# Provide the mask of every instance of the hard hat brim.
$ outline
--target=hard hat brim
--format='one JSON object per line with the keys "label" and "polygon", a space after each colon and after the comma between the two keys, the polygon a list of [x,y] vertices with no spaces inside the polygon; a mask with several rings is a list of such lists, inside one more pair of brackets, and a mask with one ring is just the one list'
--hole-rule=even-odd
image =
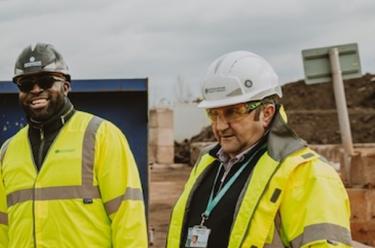
{"label": "hard hat brim", "polygon": [[215,108],[228,106],[240,103],[242,103],[250,101],[259,101],[263,99],[268,96],[274,95],[278,95],[281,99],[282,95],[282,92],[280,87],[276,87],[265,91],[261,91],[256,93],[253,95],[246,95],[231,97],[231,98],[212,100],[205,100],[201,101],[198,105],[198,108]]}
{"label": "hard hat brim", "polygon": [[18,78],[27,76],[31,76],[39,74],[48,73],[53,73],[60,74],[66,77],[67,81],[71,82],[71,78],[69,74],[60,71],[44,70],[40,70],[38,71],[25,73],[17,75],[12,78],[13,82],[15,82]]}

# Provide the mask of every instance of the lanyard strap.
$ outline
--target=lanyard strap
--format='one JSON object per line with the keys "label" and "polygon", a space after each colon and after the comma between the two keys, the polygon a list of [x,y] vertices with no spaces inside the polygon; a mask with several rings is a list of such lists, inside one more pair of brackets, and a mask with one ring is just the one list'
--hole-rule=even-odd
{"label": "lanyard strap", "polygon": [[215,178],[214,182],[206,209],[202,215],[202,220],[201,225],[203,225],[204,221],[207,220],[213,210],[229,189],[237,179],[241,173],[246,167],[253,159],[258,152],[262,150],[267,145],[265,144],[256,152],[254,152],[247,162],[243,164],[240,168],[229,180],[224,186],[223,188],[219,190],[215,197],[213,197],[214,191],[215,186],[221,169],[223,167],[223,163],[221,163]]}

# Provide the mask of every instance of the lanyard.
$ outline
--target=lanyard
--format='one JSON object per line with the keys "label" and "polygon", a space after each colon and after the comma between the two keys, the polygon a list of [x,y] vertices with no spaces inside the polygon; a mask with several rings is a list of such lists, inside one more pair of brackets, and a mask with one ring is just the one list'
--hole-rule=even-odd
{"label": "lanyard", "polygon": [[[254,152],[247,162],[243,164],[240,168],[229,180],[224,186],[223,188],[218,191],[215,197],[213,197],[214,191],[215,186],[221,169],[223,167],[223,163],[221,163],[215,178],[213,186],[210,195],[208,203],[206,209],[202,215],[201,214],[202,220],[200,226],[203,226],[204,222],[208,219],[212,211],[217,205],[222,198],[232,185],[237,179],[241,173],[252,160],[258,152]],[[261,151],[264,146],[257,151]]]}

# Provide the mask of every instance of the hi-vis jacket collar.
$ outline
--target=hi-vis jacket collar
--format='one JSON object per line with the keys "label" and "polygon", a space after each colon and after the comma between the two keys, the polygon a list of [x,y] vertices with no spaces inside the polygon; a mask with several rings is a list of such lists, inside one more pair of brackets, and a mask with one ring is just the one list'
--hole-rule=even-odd
{"label": "hi-vis jacket collar", "polygon": [[277,107],[277,111],[273,120],[270,128],[268,142],[268,150],[271,157],[276,161],[280,161],[287,156],[292,153],[302,148],[307,146],[307,142],[297,136],[297,135],[287,124],[287,117],[283,106],[281,105]]}

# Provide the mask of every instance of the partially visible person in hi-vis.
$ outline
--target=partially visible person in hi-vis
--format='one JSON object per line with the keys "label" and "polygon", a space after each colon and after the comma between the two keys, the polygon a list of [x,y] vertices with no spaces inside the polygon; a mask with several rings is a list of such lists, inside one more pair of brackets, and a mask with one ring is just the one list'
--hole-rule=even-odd
{"label": "partially visible person in hi-vis", "polygon": [[139,175],[135,161],[124,134],[112,123],[94,115],[76,110],[68,97],[71,85],[71,81],[67,66],[62,57],[52,45],[40,43],[26,47],[19,56],[16,63],[13,80],[19,89],[19,102],[25,113],[28,124],[2,145],[0,156],[0,247],[12,247],[16,248],[31,247],[125,247],[140,248],[148,246],[144,201]]}

